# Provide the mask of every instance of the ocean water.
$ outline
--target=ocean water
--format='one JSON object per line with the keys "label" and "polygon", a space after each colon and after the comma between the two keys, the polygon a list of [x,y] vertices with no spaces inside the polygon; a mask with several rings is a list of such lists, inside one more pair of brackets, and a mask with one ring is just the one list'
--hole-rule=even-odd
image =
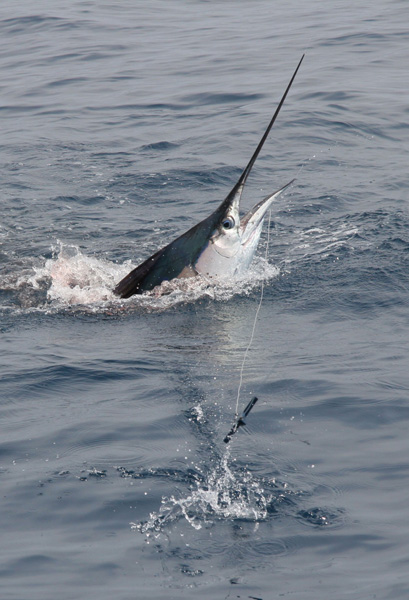
{"label": "ocean water", "polygon": [[[405,599],[409,597],[409,401],[409,340],[408,81],[409,35],[405,0],[362,2],[181,1],[115,2],[89,0],[28,2],[7,0],[0,5],[1,169],[0,232],[0,486],[0,596],[3,600],[258,599],[290,598],[294,600]],[[252,267],[243,279],[211,286],[199,281],[168,285],[167,293],[118,300],[111,288],[137,263],[209,214],[229,192],[258,143],[302,53],[305,58],[292,89],[246,186],[243,210],[295,177],[297,181],[274,204]],[[244,368],[239,408],[255,394],[259,400],[246,423],[226,446],[222,441],[232,424],[244,353],[249,342],[262,287],[264,294]]]}

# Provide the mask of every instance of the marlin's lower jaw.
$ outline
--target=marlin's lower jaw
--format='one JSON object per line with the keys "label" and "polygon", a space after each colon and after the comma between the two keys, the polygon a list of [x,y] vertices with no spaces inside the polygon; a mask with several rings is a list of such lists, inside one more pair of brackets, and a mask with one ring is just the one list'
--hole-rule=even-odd
{"label": "marlin's lower jaw", "polygon": [[249,238],[253,237],[255,232],[258,231],[258,235],[260,235],[263,222],[267,212],[270,208],[274,200],[287,188],[294,182],[294,179],[273,193],[267,196],[254,206],[241,220],[240,224],[242,244],[246,244]]}

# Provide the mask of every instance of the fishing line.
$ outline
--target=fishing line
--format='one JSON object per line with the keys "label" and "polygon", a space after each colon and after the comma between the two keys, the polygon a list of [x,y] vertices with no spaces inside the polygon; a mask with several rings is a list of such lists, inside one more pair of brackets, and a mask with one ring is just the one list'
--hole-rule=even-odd
{"label": "fishing line", "polygon": [[[235,422],[228,434],[224,437],[224,442],[228,443],[233,435],[240,427],[245,425],[244,418],[248,416],[249,413],[256,403],[258,398],[254,396],[246,406],[242,414],[239,417],[238,409],[242,385],[243,386],[244,370],[248,355],[254,339],[259,313],[261,308],[264,296],[264,278],[261,283],[261,287],[260,298],[256,310],[251,333],[249,342],[245,350],[240,370],[239,380],[235,408]],[[268,256],[270,240],[271,210],[270,208],[268,218],[267,239],[264,258],[267,262]],[[297,178],[306,165],[307,160],[300,165],[295,178]],[[318,157],[314,154],[308,161],[314,160]]]}
{"label": "fishing line", "polygon": [[[243,380],[244,369],[247,358],[248,353],[250,349],[254,338],[258,317],[261,307],[263,301],[264,293],[264,279],[262,279],[261,286],[260,298],[258,304],[255,315],[251,334],[249,342],[247,346],[244,354],[240,371],[240,376],[238,389],[237,394],[235,412],[235,418],[238,419],[238,407]],[[269,213],[267,236],[267,240],[264,259],[267,261],[269,248],[270,236],[271,212],[270,208]]]}
{"label": "fishing line", "polygon": [[[240,370],[240,374],[235,409],[235,419],[236,421],[229,432],[224,439],[224,443],[228,443],[230,441],[231,437],[239,428],[241,426],[245,425],[244,419],[249,413],[259,398],[255,397],[248,403],[240,417],[239,418],[238,408],[241,390],[243,383],[244,369],[248,354],[254,339],[258,317],[262,304],[264,296],[264,279],[262,279],[260,297],[256,310],[249,342],[244,353]],[[267,234],[267,239],[264,258],[267,262],[268,259],[268,255],[270,239],[271,209],[269,211]]]}

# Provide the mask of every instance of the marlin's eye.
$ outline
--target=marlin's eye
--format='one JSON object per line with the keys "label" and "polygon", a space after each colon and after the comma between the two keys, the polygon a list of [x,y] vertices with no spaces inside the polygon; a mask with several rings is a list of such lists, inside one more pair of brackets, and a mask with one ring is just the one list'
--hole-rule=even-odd
{"label": "marlin's eye", "polygon": [[223,228],[227,230],[233,228],[235,224],[234,218],[230,216],[231,217],[227,217],[222,223]]}

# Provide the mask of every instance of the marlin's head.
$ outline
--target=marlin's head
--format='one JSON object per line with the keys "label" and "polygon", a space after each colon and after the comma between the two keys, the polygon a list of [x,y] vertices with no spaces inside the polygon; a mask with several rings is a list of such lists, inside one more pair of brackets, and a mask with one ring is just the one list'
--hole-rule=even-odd
{"label": "marlin's head", "polygon": [[209,217],[214,223],[214,228],[207,242],[204,246],[194,266],[195,270],[204,277],[220,279],[230,276],[240,274],[247,269],[251,262],[257,248],[266,214],[275,198],[293,182],[291,181],[282,188],[267,196],[259,202],[246,214],[240,218],[240,202],[244,184],[235,187],[218,209]]}
{"label": "marlin's head", "polygon": [[255,162],[280,111],[304,57],[303,55],[266,130],[249,162],[231,191],[217,209],[206,218],[147,259],[132,271],[117,284],[114,291],[119,297],[125,298],[151,290],[165,281],[198,275],[222,280],[227,277],[241,273],[249,266],[258,245],[264,218],[273,201],[292,181],[257,203],[245,216],[240,219],[240,201],[245,184]]}

